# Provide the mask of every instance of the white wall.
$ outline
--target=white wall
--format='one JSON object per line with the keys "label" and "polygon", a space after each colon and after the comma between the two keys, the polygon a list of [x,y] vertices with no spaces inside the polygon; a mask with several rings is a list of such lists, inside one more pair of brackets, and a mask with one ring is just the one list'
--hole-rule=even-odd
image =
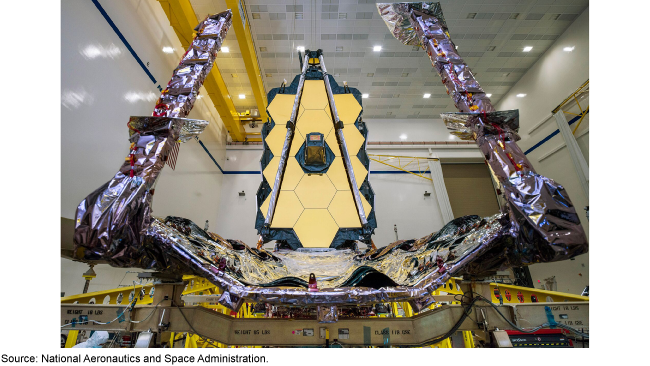
{"label": "white wall", "polygon": [[[497,110],[520,109],[520,134],[522,139],[519,144],[525,152],[558,128],[554,118],[550,118],[551,111],[589,78],[589,9],[587,8],[503,98],[497,106]],[[577,211],[583,226],[589,236],[589,223],[583,208],[588,204],[577,177],[567,149],[563,148],[549,156],[549,154],[564,144],[563,137],[559,134],[527,155],[537,172],[555,180],[564,186]],[[539,279],[544,283],[544,278],[555,275],[558,282],[558,291],[580,293],[589,282],[589,255],[585,254],[574,261],[568,261],[550,264],[539,264],[529,267],[536,286]],[[576,132],[578,143],[585,157],[589,162],[589,115],[587,115]],[[563,47],[575,47],[572,52],[564,52]],[[580,101],[583,108],[588,104],[588,98]],[[576,106],[570,108],[570,112],[580,113]],[[528,94],[523,98],[516,98],[517,93]],[[566,115],[568,121],[574,116]],[[536,125],[545,120],[541,126]]]}
{"label": "white wall", "polygon": [[[155,0],[100,1],[101,5],[145,65],[158,83],[153,83],[92,2],[84,0],[65,0],[61,6],[61,58],[61,173],[61,217],[73,218],[78,203],[90,193],[114,176],[128,152],[128,130],[126,126],[130,116],[150,115],[159,95],[158,85],[164,88],[184,51],[159,3]],[[192,141],[181,145],[175,172],[166,166],[157,184],[152,213],[157,216],[177,215],[192,219],[202,227],[206,219],[215,224],[220,203],[222,174],[197,142]],[[197,101],[189,117],[207,120],[211,123],[201,137],[219,163],[225,160],[226,129],[208,97]],[[81,292],[84,284],[81,275],[88,266],[62,259],[62,286],[68,295]],[[114,287],[127,270],[103,266],[96,279],[92,281],[91,290],[104,283],[105,289]],[[170,54],[162,52],[163,47],[173,47],[176,53]]]}
{"label": "white wall", "polygon": [[450,134],[447,129],[442,119],[364,119],[369,131],[368,136],[368,141],[460,141],[460,139]]}
{"label": "white wall", "polygon": [[[94,270],[97,276],[90,281],[88,292],[103,291],[121,287],[125,285],[132,286],[134,281],[139,282],[137,278],[137,272],[143,271],[139,269],[125,269],[115,268],[105,264],[94,266]],[[81,294],[85,284],[85,280],[82,276],[90,267],[86,264],[61,258],[61,291],[66,296]],[[97,299],[97,303],[101,303],[103,299]]]}

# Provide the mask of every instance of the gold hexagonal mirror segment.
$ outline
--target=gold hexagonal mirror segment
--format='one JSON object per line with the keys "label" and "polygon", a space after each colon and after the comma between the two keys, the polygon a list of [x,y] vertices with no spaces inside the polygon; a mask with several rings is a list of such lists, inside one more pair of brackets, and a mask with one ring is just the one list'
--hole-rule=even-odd
{"label": "gold hexagonal mirror segment", "polygon": [[276,124],[266,137],[265,141],[269,147],[269,148],[275,157],[279,157],[281,155],[283,147],[286,137],[287,130],[285,126],[286,124]]}
{"label": "gold hexagonal mirror segment", "polygon": [[281,191],[279,195],[271,226],[275,228],[292,228],[302,213],[304,209],[295,193],[292,191]]}
{"label": "gold hexagonal mirror segment", "polygon": [[263,174],[272,189],[273,189],[275,182],[275,178],[278,170],[280,159],[279,155],[277,155],[273,157],[273,158],[268,164],[266,168],[264,169]]}
{"label": "gold hexagonal mirror segment", "polygon": [[336,131],[335,129],[332,129],[326,137],[325,140],[326,144],[328,145],[335,156],[340,157],[341,155],[341,150],[337,140]]}
{"label": "gold hexagonal mirror segment", "polygon": [[327,136],[333,128],[333,123],[332,121],[323,110],[305,110],[305,112],[301,115],[296,124],[296,128],[301,136],[305,138],[307,134],[314,132],[318,132],[324,134],[322,135]]}
{"label": "gold hexagonal mirror segment", "polygon": [[338,191],[334,197],[328,208],[328,210],[340,228],[357,228],[361,227],[359,217],[351,191],[347,190],[348,191]]}
{"label": "gold hexagonal mirror segment", "polygon": [[358,116],[362,109],[361,105],[358,102],[352,94],[335,94],[334,97],[335,102],[339,116],[339,119],[346,125],[355,123]]}
{"label": "gold hexagonal mirror segment", "polygon": [[346,126],[343,130],[343,135],[344,135],[348,151],[350,156],[356,156],[360,149],[363,145],[365,140],[363,136],[356,127],[352,125],[353,126]]}
{"label": "gold hexagonal mirror segment", "polygon": [[305,209],[296,223],[294,229],[303,247],[329,247],[339,228],[327,209]]}
{"label": "gold hexagonal mirror segment", "polygon": [[289,156],[295,157],[298,151],[301,147],[305,140],[304,138],[301,134],[297,132],[293,134],[293,138],[290,149]]}
{"label": "gold hexagonal mirror segment", "polygon": [[368,173],[368,172],[365,167],[360,161],[357,156],[350,156],[351,164],[354,171],[355,179],[357,184],[357,188],[360,188],[364,181]]}
{"label": "gold hexagonal mirror segment", "polygon": [[263,215],[263,216],[266,220],[267,211],[268,213],[268,208],[270,203],[270,199],[271,195],[269,194],[260,207],[260,210]]}
{"label": "gold hexagonal mirror segment", "polygon": [[295,95],[287,94],[277,94],[274,98],[272,102],[268,105],[267,110],[271,117],[275,122],[277,127],[279,125],[284,126],[290,117],[295,99]]}
{"label": "gold hexagonal mirror segment", "polygon": [[341,157],[335,157],[327,172],[329,178],[337,190],[350,190],[350,187],[346,171]]}
{"label": "gold hexagonal mirror segment", "polygon": [[327,91],[326,93],[325,85],[323,80],[305,80],[304,87],[302,96],[300,102],[305,109],[318,109],[323,110],[328,104]]}
{"label": "gold hexagonal mirror segment", "polygon": [[298,184],[305,174],[302,168],[294,156],[287,159],[287,165],[283,177],[282,183],[280,189],[284,191],[291,191],[295,189]]}
{"label": "gold hexagonal mirror segment", "polygon": [[360,196],[362,203],[363,208],[364,206],[364,211],[366,218],[369,216],[372,209],[372,207],[370,204],[363,195],[360,195]]}
{"label": "gold hexagonal mirror segment", "polygon": [[324,175],[312,174],[305,174],[298,184],[295,191],[300,201],[305,208],[321,208],[326,209],[336,193],[336,189],[333,185],[328,177]]}

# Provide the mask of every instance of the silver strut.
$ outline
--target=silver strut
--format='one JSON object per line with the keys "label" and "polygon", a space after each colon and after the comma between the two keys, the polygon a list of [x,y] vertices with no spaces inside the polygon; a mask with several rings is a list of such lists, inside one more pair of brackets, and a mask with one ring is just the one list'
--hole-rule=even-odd
{"label": "silver strut", "polygon": [[355,177],[345,139],[343,132],[343,128],[339,118],[329,80],[327,76],[327,71],[324,62],[324,58],[322,54],[319,57],[320,64],[323,74],[326,88],[336,131],[340,143],[342,155],[346,168],[349,181],[353,194],[358,213],[362,226],[364,226],[368,223],[358,187],[357,186]]}
{"label": "silver strut", "polygon": [[265,221],[265,226],[270,226],[272,221],[279,192],[282,178],[285,169],[296,121],[296,117],[303,89],[309,58],[305,57],[303,64],[302,72],[299,81],[298,89],[296,94],[292,111],[290,118],[287,124],[287,130],[278,168],[275,178],[273,188],[270,197],[269,205]]}

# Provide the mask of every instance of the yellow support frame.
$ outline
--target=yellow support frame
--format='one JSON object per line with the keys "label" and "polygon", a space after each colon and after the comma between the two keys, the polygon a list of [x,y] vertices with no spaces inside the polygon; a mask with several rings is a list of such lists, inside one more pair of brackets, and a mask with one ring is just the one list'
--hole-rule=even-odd
{"label": "yellow support frame", "polygon": [[[137,304],[144,305],[152,304],[153,298],[151,291],[153,283],[131,286],[127,286],[109,290],[92,292],[88,293],[68,296],[61,298],[61,303],[71,303],[88,304],[94,298],[96,304],[102,304],[105,297],[109,295],[110,299],[109,304],[117,304],[116,300],[121,293],[122,295],[122,301],[119,303],[126,305],[130,303],[129,298],[130,293],[135,290],[135,296],[139,296],[142,289],[145,293],[143,300],[138,300]],[[218,293],[218,288],[213,284],[205,279],[195,276],[185,276],[182,278],[188,282],[187,288],[183,291],[183,295],[190,294],[214,294]]]}
{"label": "yellow support frame", "polygon": [[71,348],[76,345],[79,332],[78,330],[70,330],[67,336],[66,342],[65,344],[65,348]]}
{"label": "yellow support frame", "polygon": [[[380,155],[372,154],[367,154],[370,160],[374,161],[419,177],[432,181],[432,179],[423,175],[427,170],[429,168],[428,161],[438,161],[438,158],[428,158],[424,157],[404,156]],[[407,169],[409,165],[413,164],[413,163],[417,164],[417,169],[418,173],[416,173]],[[395,165],[388,163],[388,161],[397,159],[397,164]],[[422,166],[420,165],[421,161],[427,162],[426,165]]]}
{"label": "yellow support frame", "polygon": [[[203,85],[233,140],[234,141],[246,141],[246,137],[244,127],[240,124],[239,116],[217,65],[215,62],[210,73],[206,77]],[[168,18],[183,47],[187,49],[192,41],[194,29],[199,22],[189,0],[158,0],[161,6]],[[236,19],[233,13],[233,24]]]}
{"label": "yellow support frame", "polygon": [[[537,298],[538,302],[553,302],[562,303],[566,301],[572,302],[579,301],[589,301],[588,297],[565,293],[498,283],[489,283],[490,300],[496,304],[500,302],[493,291],[499,289],[499,293],[505,304],[513,304],[521,302],[517,295],[521,294],[524,303],[530,303],[533,295]],[[129,294],[134,290],[133,285],[121,288],[70,296],[61,298],[61,303],[87,303],[94,297],[98,303],[107,295],[111,296],[111,304],[115,304],[115,300],[119,294],[123,294],[122,304],[129,304]],[[208,295],[221,293],[217,287],[205,279],[195,276],[184,276],[183,279],[189,283],[182,294],[195,294]],[[214,341],[210,344],[197,335],[187,333],[185,341],[185,348],[201,348],[212,347],[227,348],[228,346]],[[393,302],[385,304],[391,308],[393,317],[411,317],[415,315],[413,310],[408,302]],[[453,277],[432,294],[434,297],[447,294],[454,295],[464,294],[456,282],[461,279]],[[153,284],[135,285],[135,294],[139,295],[141,289],[144,289],[146,294],[144,299],[138,301],[138,304],[152,304],[152,298],[150,291]],[[240,318],[256,318],[263,317],[263,314],[253,314],[248,305],[241,307],[236,316]],[[475,348],[474,338],[471,331],[462,331],[463,343],[466,348]],[[223,314],[231,314],[231,311],[220,305],[211,305],[207,303],[198,303],[203,307],[208,308]],[[70,330],[66,344],[67,349],[77,343],[78,330]],[[433,348],[451,348],[452,344],[449,338],[428,347]],[[185,333],[171,333],[170,340],[175,339]],[[432,310],[442,305],[434,303],[427,308]],[[510,301],[506,296],[506,291],[509,291]],[[399,309],[403,309],[403,315],[399,315]],[[451,301],[455,304],[460,304],[460,301]],[[382,314],[376,317],[383,317],[387,316]]]}
{"label": "yellow support frame", "polygon": [[[490,291],[491,301],[497,304],[501,302],[497,299],[494,290],[498,290],[503,300],[504,304],[529,303],[533,302],[531,297],[535,296],[539,302],[556,302],[561,303],[567,301],[571,302],[578,301],[589,301],[589,297],[554,291],[550,291],[526,287],[496,283],[490,283]],[[506,290],[510,295],[510,300],[507,299]],[[522,302],[518,297],[519,293],[523,298]]]}
{"label": "yellow support frame", "polygon": [[237,38],[239,46],[246,68],[248,76],[253,92],[261,119],[265,122],[268,117],[266,112],[267,100],[260,69],[257,59],[254,44],[246,14],[245,3],[240,0],[226,0],[226,3],[233,15],[232,22]]}
{"label": "yellow support frame", "polygon": [[581,112],[580,114],[563,111],[566,114],[574,115],[576,116],[580,116],[579,120],[572,132],[574,136],[578,128],[589,110],[589,105],[584,110],[581,106],[578,100],[578,96],[584,92],[588,92],[589,80],[584,83],[575,91],[554,109],[551,113],[556,113],[562,109],[566,105],[571,101],[575,101],[577,105]]}

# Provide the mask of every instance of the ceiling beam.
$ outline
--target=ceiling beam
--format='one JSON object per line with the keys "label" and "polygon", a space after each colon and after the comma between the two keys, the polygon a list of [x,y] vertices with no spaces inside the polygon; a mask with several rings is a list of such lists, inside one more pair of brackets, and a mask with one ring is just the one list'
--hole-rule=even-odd
{"label": "ceiling beam", "polygon": [[259,112],[260,117],[266,121],[268,117],[266,112],[267,100],[260,69],[258,62],[248,21],[247,20],[245,6],[243,0],[226,0],[227,5],[233,13],[232,23],[243,59]]}
{"label": "ceiling beam", "polygon": [[[215,108],[219,114],[233,141],[246,141],[246,136],[245,131],[241,123],[230,94],[227,89],[217,65],[215,62],[210,73],[205,78],[204,85],[209,97],[213,103]],[[161,6],[168,18],[184,49],[188,48],[193,38],[194,29],[199,22],[189,0],[158,0]]]}

